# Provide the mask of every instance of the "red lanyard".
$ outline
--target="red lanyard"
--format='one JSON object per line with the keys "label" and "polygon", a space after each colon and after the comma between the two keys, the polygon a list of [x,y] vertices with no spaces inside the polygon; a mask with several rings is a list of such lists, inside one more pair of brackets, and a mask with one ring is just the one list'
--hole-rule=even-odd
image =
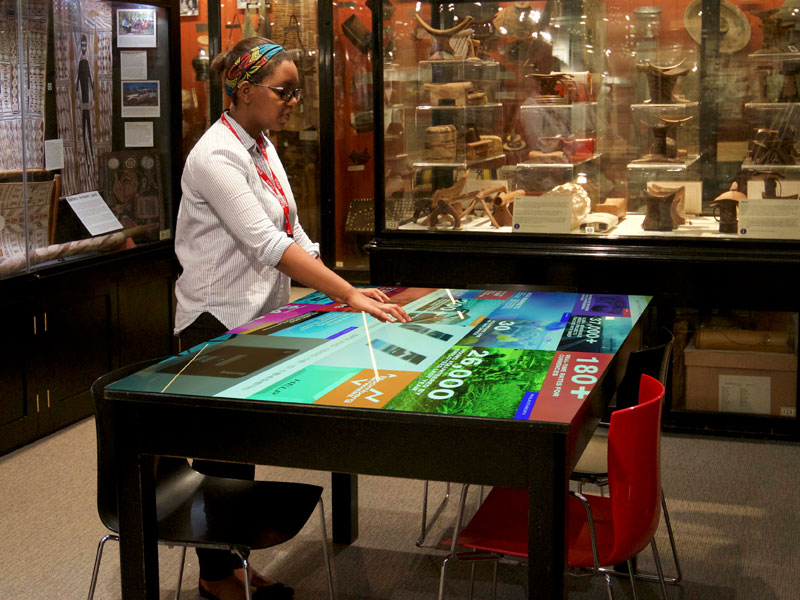
{"label": "red lanyard", "polygon": [[[293,231],[290,220],[288,200],[278,179],[269,165],[266,146],[261,135],[255,140],[269,170],[269,174],[259,167],[254,160],[254,165],[260,177],[264,182],[272,193],[277,197],[285,216],[285,232],[289,237],[293,237]],[[240,137],[228,121],[225,114],[223,112],[221,119],[224,124],[241,143],[242,141]]]}

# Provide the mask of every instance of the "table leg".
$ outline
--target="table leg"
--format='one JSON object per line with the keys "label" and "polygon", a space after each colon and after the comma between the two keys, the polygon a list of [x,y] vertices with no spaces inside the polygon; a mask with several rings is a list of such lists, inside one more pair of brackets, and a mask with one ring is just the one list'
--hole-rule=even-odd
{"label": "table leg", "polygon": [[140,455],[134,439],[135,421],[115,417],[115,422],[128,424],[115,429],[116,454],[118,482],[120,550],[121,586],[123,600],[155,600],[159,598],[157,533],[154,482],[154,462],[152,457]]}
{"label": "table leg", "polygon": [[351,544],[358,538],[358,483],[357,474],[331,473],[332,493],[332,535],[334,543],[343,544]]}
{"label": "table leg", "polygon": [[529,477],[529,528],[528,595],[529,599],[566,600],[565,573],[567,564],[566,535],[566,514],[565,510],[568,484],[565,466],[564,438],[557,436],[546,441],[545,446],[533,454],[531,470]]}

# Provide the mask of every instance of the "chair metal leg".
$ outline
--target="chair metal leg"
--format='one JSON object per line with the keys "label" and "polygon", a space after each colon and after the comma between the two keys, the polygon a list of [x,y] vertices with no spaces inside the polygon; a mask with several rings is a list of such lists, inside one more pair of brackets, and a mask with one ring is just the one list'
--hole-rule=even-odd
{"label": "chair metal leg", "polygon": [[244,571],[244,578],[245,594],[246,600],[252,600],[251,594],[250,577],[250,569],[249,562],[246,556],[239,550],[235,548],[235,551],[241,558]]}
{"label": "chair metal leg", "polygon": [[470,581],[468,595],[468,600],[472,600],[473,596],[474,587],[475,565],[474,561],[470,566]]}
{"label": "chair metal leg", "polygon": [[655,538],[651,539],[651,546],[657,571],[663,598],[663,600],[667,600],[667,596],[665,582],[662,568]]}
{"label": "chair metal leg", "polygon": [[498,568],[499,560],[495,560],[493,565],[492,588],[492,600],[496,600],[497,577]]}
{"label": "chair metal leg", "polygon": [[180,600],[180,597],[182,585],[182,578],[185,564],[186,546],[181,546],[181,557],[180,566],[178,574],[178,579],[176,589],[176,600]]}
{"label": "chair metal leg", "polygon": [[439,595],[438,600],[443,600],[445,592],[445,585],[447,568],[450,560],[457,560],[458,536],[462,526],[464,508],[469,487],[469,484],[463,484],[457,513],[455,526],[453,534],[453,538],[450,552],[447,557],[443,560],[440,573]]}
{"label": "chair metal leg", "polygon": [[632,560],[628,560],[627,563],[629,578],[631,586],[633,600],[637,600],[637,596],[635,584],[634,573],[634,566]]}
{"label": "chair metal leg", "polygon": [[327,532],[324,511],[324,506],[321,496],[318,502],[318,507],[320,518],[320,524],[322,537],[323,551],[323,555],[325,563],[327,583],[328,585],[329,600],[335,600],[335,595],[332,574],[332,568],[329,554]]}
{"label": "chair metal leg", "polygon": [[444,600],[445,594],[445,585],[447,568],[450,560],[450,556],[447,556],[442,562],[440,570],[440,577],[438,595],[438,600]]}
{"label": "chair metal leg", "polygon": [[605,579],[606,585],[608,600],[614,600],[613,591],[611,582],[611,578],[609,574],[604,572],[603,574]]}
{"label": "chair metal leg", "polygon": [[95,590],[103,551],[105,543],[109,540],[113,540],[119,542],[119,537],[112,534],[108,534],[102,538],[99,542],[94,565],[92,575],[88,597],[88,600],[93,600]]}
{"label": "chair metal leg", "polygon": [[423,503],[421,529],[420,537],[415,542],[416,547],[422,546],[427,535],[444,509],[450,497],[450,483],[447,481],[446,488],[444,497],[434,512],[429,523],[427,520],[427,513],[429,489],[429,481],[424,481]]}
{"label": "chair metal leg", "polygon": [[[662,510],[672,551],[673,559],[676,569],[676,577],[670,577],[664,576],[663,579],[665,583],[673,585],[679,584],[682,579],[682,572],[679,561],[673,532],[664,494],[662,487]],[[636,573],[635,576],[639,580],[655,582],[660,582],[659,576],[645,573]]]}
{"label": "chair metal leg", "polygon": [[682,573],[678,557],[674,536],[668,511],[664,493],[662,487],[662,508],[671,548],[676,569],[676,576],[672,578],[665,578],[665,581],[676,584],[680,582],[682,578]]}

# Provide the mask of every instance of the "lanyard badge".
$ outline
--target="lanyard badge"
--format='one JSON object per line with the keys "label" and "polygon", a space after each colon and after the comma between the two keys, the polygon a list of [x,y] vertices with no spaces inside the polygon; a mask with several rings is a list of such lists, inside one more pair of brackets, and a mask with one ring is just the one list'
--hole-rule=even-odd
{"label": "lanyard badge", "polygon": [[[293,237],[293,230],[290,222],[288,201],[281,184],[273,170],[271,168],[267,154],[267,148],[262,136],[258,136],[256,143],[269,169],[269,173],[265,172],[254,160],[254,165],[260,177],[267,187],[277,198],[283,210],[285,218],[285,232],[289,237]],[[227,119],[224,113],[221,118],[224,124],[241,143],[242,141]]]}

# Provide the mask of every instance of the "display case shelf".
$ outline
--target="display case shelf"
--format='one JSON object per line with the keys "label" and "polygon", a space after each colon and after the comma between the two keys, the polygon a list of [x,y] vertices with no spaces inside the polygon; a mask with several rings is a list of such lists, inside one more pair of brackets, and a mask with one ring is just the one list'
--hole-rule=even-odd
{"label": "display case shelf", "polygon": [[631,171],[661,171],[669,173],[683,173],[689,170],[696,165],[700,155],[692,155],[682,159],[675,159],[674,161],[654,162],[637,162],[633,161],[627,164],[627,169]]}
{"label": "display case shelf", "polygon": [[748,58],[752,60],[771,61],[780,63],[789,61],[792,62],[800,62],[800,52],[790,52],[764,53],[757,52],[755,53],[748,54]]}
{"label": "display case shelf", "polygon": [[430,169],[434,168],[451,169],[459,169],[463,170],[476,168],[487,169],[497,169],[505,165],[506,156],[502,154],[472,161],[450,162],[440,162],[420,160],[411,162],[413,169]]}

